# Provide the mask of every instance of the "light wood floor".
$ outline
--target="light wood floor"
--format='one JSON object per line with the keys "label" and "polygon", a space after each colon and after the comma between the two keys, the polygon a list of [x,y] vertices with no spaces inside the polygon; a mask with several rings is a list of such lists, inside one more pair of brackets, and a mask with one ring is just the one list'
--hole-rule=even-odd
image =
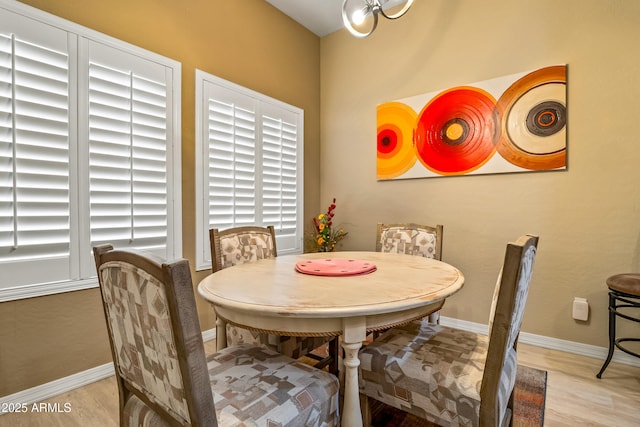
{"label": "light wood floor", "polygon": [[[595,359],[523,344],[519,345],[519,364],[547,370],[548,374],[545,417],[545,426],[550,427],[562,426],[573,427],[578,426],[635,427],[640,426],[640,367],[636,367],[613,363],[609,366],[602,379],[598,380],[595,376],[603,361]],[[118,426],[117,388],[114,378],[111,377],[49,399],[44,403],[57,404],[63,411],[65,403],[70,405],[70,411],[66,413],[44,413],[6,414],[0,416],[0,426],[23,427],[55,426],[68,427],[105,426]],[[215,344],[211,341],[205,344],[207,351],[213,351]]]}

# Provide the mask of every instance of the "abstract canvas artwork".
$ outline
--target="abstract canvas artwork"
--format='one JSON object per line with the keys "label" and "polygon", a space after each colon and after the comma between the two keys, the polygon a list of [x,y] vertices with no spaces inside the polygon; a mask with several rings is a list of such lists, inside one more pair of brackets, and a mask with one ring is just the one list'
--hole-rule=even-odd
{"label": "abstract canvas artwork", "polygon": [[566,105],[567,65],[557,65],[462,86],[381,104],[377,108],[377,179],[382,180],[555,170],[565,170],[567,166],[567,110]]}

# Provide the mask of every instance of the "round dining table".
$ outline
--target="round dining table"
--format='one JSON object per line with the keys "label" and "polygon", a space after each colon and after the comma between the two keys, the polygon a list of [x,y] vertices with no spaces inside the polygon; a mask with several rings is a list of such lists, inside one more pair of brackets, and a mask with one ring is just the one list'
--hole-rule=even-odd
{"label": "round dining table", "polygon": [[381,330],[422,318],[441,308],[446,298],[460,290],[464,283],[464,276],[459,269],[442,261],[410,255],[374,252],[332,252],[287,255],[245,263],[218,271],[204,278],[198,285],[198,293],[212,305],[216,314],[216,336],[218,349],[226,347],[226,324],[229,323],[256,331],[288,336],[342,336],[344,376],[344,399],[342,426],[362,426],[358,390],[358,352],[369,332]]}

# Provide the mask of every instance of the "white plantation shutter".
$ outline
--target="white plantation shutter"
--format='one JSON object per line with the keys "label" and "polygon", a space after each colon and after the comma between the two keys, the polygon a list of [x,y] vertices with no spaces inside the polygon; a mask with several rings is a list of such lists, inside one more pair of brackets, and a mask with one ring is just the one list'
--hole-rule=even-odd
{"label": "white plantation shutter", "polygon": [[90,226],[91,244],[111,243],[118,247],[159,248],[164,256],[167,238],[167,174],[166,85],[136,76],[133,72],[117,70],[92,62],[89,67],[89,138]]}
{"label": "white plantation shutter", "polygon": [[[30,23],[23,18],[14,20],[7,16],[2,16],[0,24],[0,264],[3,271],[0,287],[21,283],[24,277],[30,281],[54,281],[69,278],[70,234],[70,181],[69,76],[68,36],[64,31],[48,28],[40,34],[23,31],[24,36],[10,31]],[[37,260],[38,268],[32,265]]]}
{"label": "white plantation shutter", "polygon": [[67,254],[69,250],[69,197],[68,62],[66,53],[52,51],[11,37],[1,36],[3,62],[0,66],[6,79],[1,83],[3,88],[2,103],[8,111],[3,111],[2,137],[3,166],[1,174],[3,184],[2,217],[6,223],[2,228],[2,247],[12,246],[15,252],[28,256],[48,254]]}
{"label": "white plantation shutter", "polygon": [[119,248],[147,249],[165,258],[181,257],[180,150],[180,65],[174,61],[110,38],[16,2],[0,6],[0,302],[97,286],[91,247],[108,242]]}
{"label": "white plantation shutter", "polygon": [[270,111],[265,105],[262,118],[262,133],[263,137],[262,154],[263,223],[274,225],[281,235],[295,235],[299,215],[297,202],[298,178],[297,124],[295,115],[286,111]]}
{"label": "white plantation shutter", "polygon": [[254,103],[238,97],[223,88],[211,87],[208,100],[208,128],[207,135],[208,157],[208,174],[209,224],[221,229],[245,225],[255,225],[257,220],[256,209],[256,128]]}
{"label": "white plantation shutter", "polygon": [[210,228],[224,229],[244,225],[273,225],[276,230],[278,254],[302,252],[302,142],[303,112],[299,109],[197,70],[196,76],[197,120],[196,146],[197,204],[197,246],[196,265],[198,269],[210,268],[211,263],[208,236]]}

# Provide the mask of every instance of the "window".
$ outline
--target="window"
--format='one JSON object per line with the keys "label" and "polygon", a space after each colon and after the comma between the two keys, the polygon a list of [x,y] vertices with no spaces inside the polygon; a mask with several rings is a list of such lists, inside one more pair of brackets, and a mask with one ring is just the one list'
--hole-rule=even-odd
{"label": "window", "polygon": [[198,269],[211,268],[210,246],[208,241],[209,229],[214,227],[222,229],[245,225],[273,225],[276,230],[278,254],[302,252],[303,229],[302,224],[302,198],[303,111],[297,108],[208,74],[197,70],[196,75],[196,140],[197,244],[196,265]]}
{"label": "window", "polygon": [[0,6],[0,271],[0,301],[57,293],[97,286],[91,248],[101,243],[112,243],[115,247],[147,249],[167,258],[180,257],[181,245],[179,110],[180,65],[176,62],[115,40],[29,7],[18,3]]}

